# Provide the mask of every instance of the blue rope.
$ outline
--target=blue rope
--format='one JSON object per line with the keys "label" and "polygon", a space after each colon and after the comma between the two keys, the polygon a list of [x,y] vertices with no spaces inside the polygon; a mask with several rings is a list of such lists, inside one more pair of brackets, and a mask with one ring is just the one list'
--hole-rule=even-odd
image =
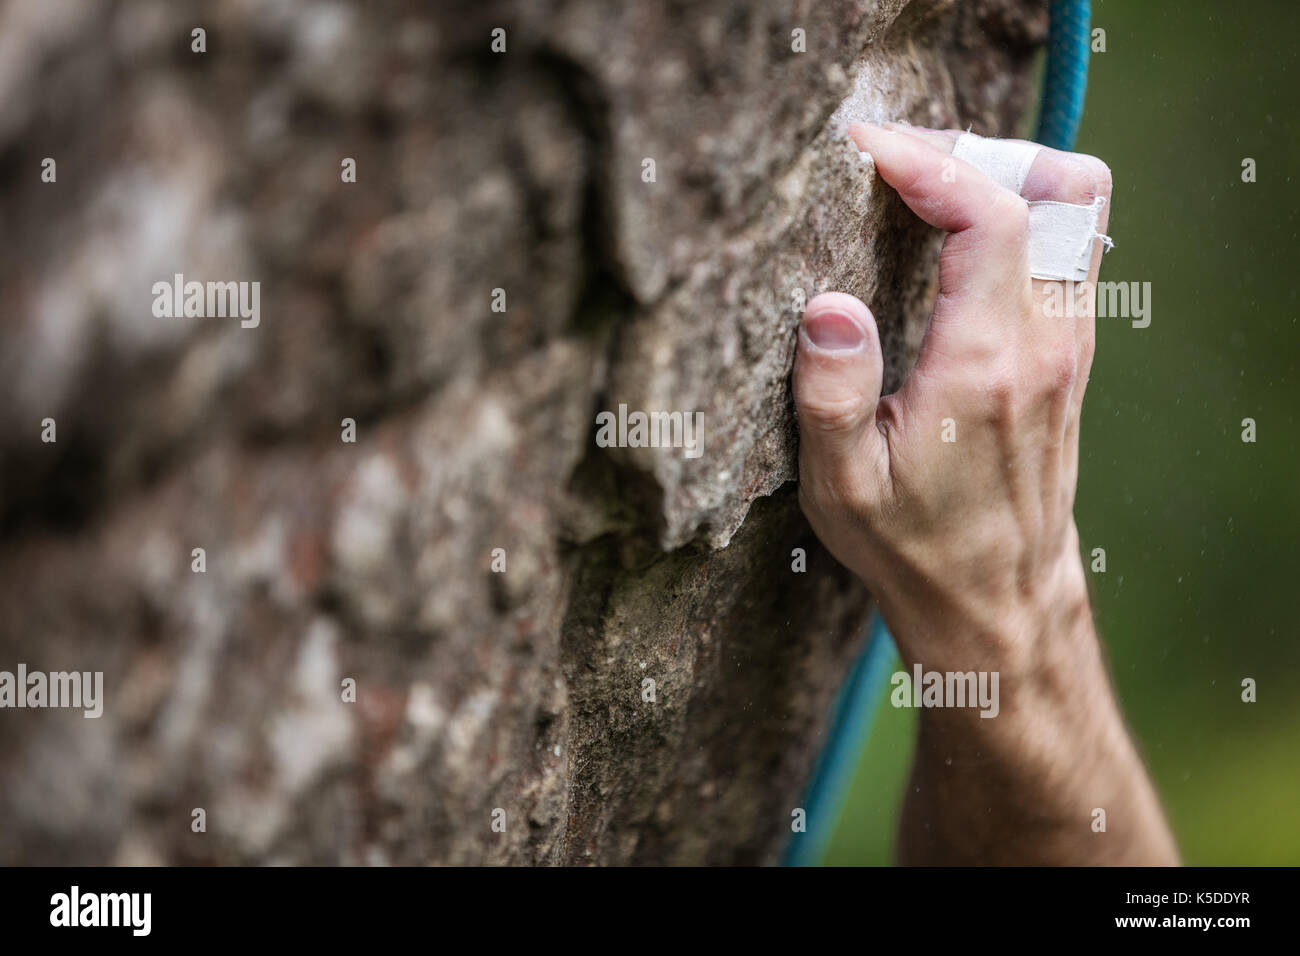
{"label": "blue rope", "polygon": [[[897,655],[891,635],[878,612],[873,617],[868,639],[838,696],[830,733],[807,789],[804,801],[806,833],[794,833],[785,851],[784,866],[818,865],[823,859],[842,810],[856,766],[870,736],[872,724]],[[1083,111],[1090,47],[1090,0],[1051,0],[1049,11],[1050,30],[1037,141],[1053,149],[1072,150]]]}
{"label": "blue rope", "polygon": [[815,865],[822,860],[833,833],[858,760],[866,744],[879,703],[879,692],[886,684],[886,675],[895,667],[896,655],[893,642],[879,613],[873,615],[869,636],[838,696],[834,711],[835,719],[827,743],[820,756],[804,802],[806,832],[794,834],[786,849],[784,865],[793,866]]}
{"label": "blue rope", "polygon": [[1063,150],[1072,150],[1083,112],[1090,52],[1090,0],[1051,0],[1049,11],[1050,25],[1047,58],[1036,140],[1046,146]]}

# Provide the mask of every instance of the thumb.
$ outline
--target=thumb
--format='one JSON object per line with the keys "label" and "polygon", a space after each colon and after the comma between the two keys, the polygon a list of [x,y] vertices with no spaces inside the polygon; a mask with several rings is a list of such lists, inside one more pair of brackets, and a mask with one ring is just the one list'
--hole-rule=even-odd
{"label": "thumb", "polygon": [[884,440],[873,424],[882,385],[883,361],[877,328],[870,310],[856,297],[843,293],[826,293],[816,296],[807,306],[799,332],[792,384],[801,440],[801,461],[821,471],[824,467],[826,476],[846,475],[845,469],[862,468],[863,443]]}

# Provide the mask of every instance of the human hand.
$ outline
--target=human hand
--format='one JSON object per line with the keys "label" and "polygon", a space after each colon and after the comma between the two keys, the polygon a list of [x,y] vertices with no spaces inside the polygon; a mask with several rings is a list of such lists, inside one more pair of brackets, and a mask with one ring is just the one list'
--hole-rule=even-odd
{"label": "human hand", "polygon": [[[872,589],[906,664],[955,672],[988,671],[1002,675],[1002,719],[982,721],[967,713],[924,711],[916,776],[938,792],[961,779],[960,792],[911,802],[911,814],[924,816],[924,836],[915,839],[918,858],[966,858],[992,860],[996,843],[1014,861],[1076,859],[1091,807],[1134,800],[1151,841],[1136,844],[1141,859],[1168,862],[1176,857],[1152,792],[1119,717],[1092,624],[1072,510],[1078,474],[1080,416],[1095,343],[1095,288],[1103,246],[1095,241],[1087,281],[1078,287],[1029,277],[1029,200],[1086,205],[1111,196],[1110,170],[1096,158],[1044,149],[1036,155],[1018,195],[951,154],[960,132],[856,126],[849,133],[874,160],[877,173],[921,219],[947,233],[940,260],[938,298],[914,368],[899,392],[880,397],[884,363],[872,314],[860,300],[844,293],[820,294],[808,304],[800,332],[792,384],[800,429],[800,504],[823,544]],[[979,797],[984,787],[1007,821],[1034,816],[1046,857],[1016,852],[1017,842]],[[974,779],[951,768],[954,753],[977,752],[985,770]],[[974,800],[982,821],[969,819],[961,800]],[[1096,230],[1105,231],[1105,205]]]}

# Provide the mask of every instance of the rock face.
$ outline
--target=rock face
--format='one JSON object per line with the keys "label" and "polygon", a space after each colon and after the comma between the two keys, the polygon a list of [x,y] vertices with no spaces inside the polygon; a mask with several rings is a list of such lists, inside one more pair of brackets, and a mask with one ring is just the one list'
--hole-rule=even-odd
{"label": "rock face", "polygon": [[[860,647],[871,599],[817,546],[794,501],[796,436],[788,385],[800,302],[831,288],[861,295],[880,321],[893,388],[913,356],[933,295],[939,236],[913,219],[841,133],[845,115],[1010,134],[1028,105],[1030,63],[1047,27],[1043,3],[1026,0],[868,0],[408,3],[15,0],[0,9],[0,220],[10,244],[0,266],[5,347],[0,357],[0,671],[103,671],[103,716],[86,720],[79,709],[0,709],[0,863],[768,863],[779,857],[845,667]],[[599,446],[595,416],[620,408],[702,413],[703,450]],[[160,317],[153,285],[183,281],[260,283],[258,323],[217,315]]]}

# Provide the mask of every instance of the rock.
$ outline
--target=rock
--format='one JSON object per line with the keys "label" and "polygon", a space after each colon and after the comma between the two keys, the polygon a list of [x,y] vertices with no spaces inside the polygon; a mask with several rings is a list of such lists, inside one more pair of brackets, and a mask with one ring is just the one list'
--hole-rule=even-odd
{"label": "rock", "polygon": [[[832,288],[861,295],[879,319],[891,388],[906,374],[933,298],[939,236],[911,216],[842,133],[850,115],[1010,134],[1027,106],[1030,65],[1047,23],[1039,0],[622,4],[582,0],[429,5],[353,2],[201,5],[195,0],[106,5],[14,0],[0,15],[0,220],[19,241],[0,264],[7,346],[0,358],[0,668],[103,671],[107,705],[98,721],[68,710],[0,710],[0,863],[770,863],[778,858],[825,731],[831,701],[863,637],[870,596],[817,545],[795,503],[797,437],[788,387],[800,302]],[[153,316],[151,285],[180,273],[199,281],[259,281],[261,321]],[[704,451],[597,446],[594,417],[619,408],[703,413]],[[191,52],[193,26],[207,29],[207,53]],[[39,181],[44,157],[57,159],[57,182]],[[807,549],[807,573],[791,571],[793,549]],[[43,418],[57,421],[57,442],[41,442]],[[493,29],[505,29],[506,52],[491,52]],[[206,831],[192,832],[193,809],[206,809]]]}

